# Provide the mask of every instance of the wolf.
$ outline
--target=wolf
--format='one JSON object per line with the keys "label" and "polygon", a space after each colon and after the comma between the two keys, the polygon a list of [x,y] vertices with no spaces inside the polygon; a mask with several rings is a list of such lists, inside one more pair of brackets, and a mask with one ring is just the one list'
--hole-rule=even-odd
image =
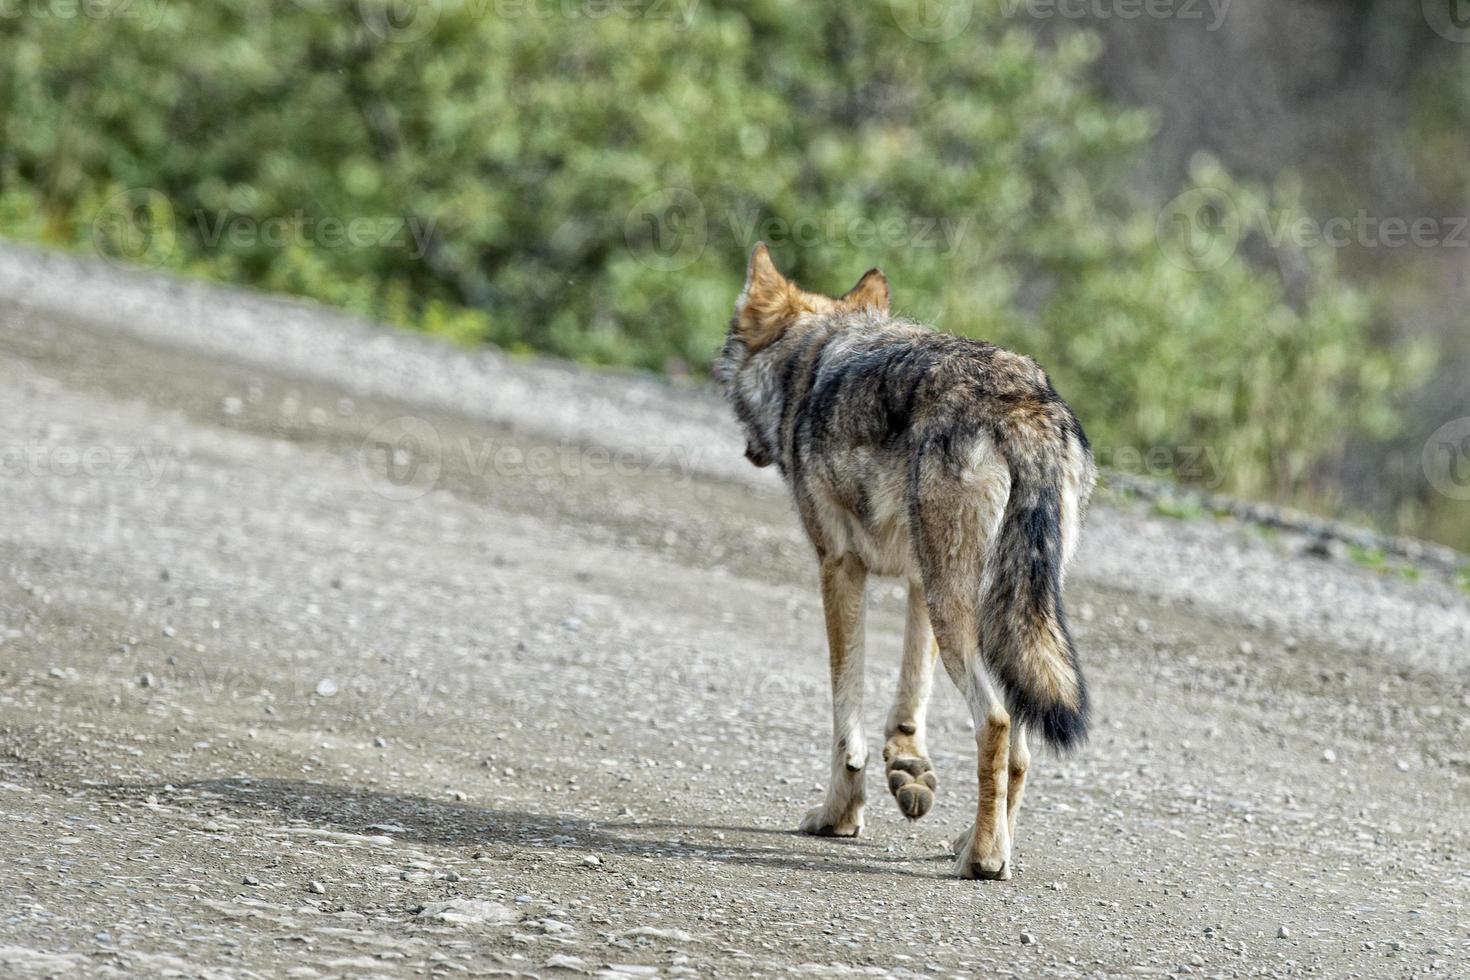
{"label": "wolf", "polygon": [[900,577],[908,583],[907,617],[898,689],[886,722],[883,755],[889,789],[905,817],[915,821],[930,811],[939,785],[926,746],[925,718],[935,657],[961,692],[973,717],[978,753],[978,802],[973,823],[955,841],[955,872],[963,878],[1009,880],[1017,818],[1030,764],[1028,733],[1065,752],[1086,739],[1089,696],[1063,608],[1064,577],[1094,485],[1096,469],[1084,428],[1034,360],[988,343],[947,335],[890,314],[889,280],[874,268],[839,298],[808,292],[779,273],[764,242],[756,244],[715,370],[746,436],[746,457],[757,467],[778,466],[817,558],[828,645],[833,707],[831,774],[824,802],[806,814],[799,829],[822,836],[857,836],[862,829],[868,749],[862,727],[865,583],[869,574]]}

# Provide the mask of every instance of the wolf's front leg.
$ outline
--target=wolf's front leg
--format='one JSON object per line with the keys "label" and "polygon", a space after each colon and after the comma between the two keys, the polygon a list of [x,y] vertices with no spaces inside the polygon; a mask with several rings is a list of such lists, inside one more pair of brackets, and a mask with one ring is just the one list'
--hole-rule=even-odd
{"label": "wolf's front leg", "polygon": [[823,560],[821,567],[821,586],[828,640],[833,702],[833,737],[831,775],[824,804],[808,812],[799,827],[803,832],[823,836],[857,836],[862,829],[866,749],[861,724],[864,654],[864,616],[866,567],[852,554]]}

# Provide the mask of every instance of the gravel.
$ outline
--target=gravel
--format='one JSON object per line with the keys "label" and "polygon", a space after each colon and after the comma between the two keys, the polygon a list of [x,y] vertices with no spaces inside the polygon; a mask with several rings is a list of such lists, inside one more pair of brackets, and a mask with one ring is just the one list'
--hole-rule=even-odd
{"label": "gravel", "polygon": [[[1460,909],[1470,902],[1467,598],[1428,571],[1417,582],[1307,555],[1288,531],[1262,537],[1249,522],[1163,520],[1121,499],[1095,510],[1070,588],[1096,708],[1092,742],[1069,759],[1037,753],[1009,883],[958,882],[947,875],[946,842],[974,812],[973,732],[950,684],[937,678],[929,739],[941,788],[930,816],[908,825],[872,776],[864,837],[840,842],[791,834],[827,768],[828,683],[812,564],[783,497],[741,462],[737,435],[709,394],[459,351],[291,303],[0,249],[0,444],[34,461],[0,479],[0,814],[0,975],[471,975],[611,970],[667,975],[1162,975],[1184,967],[1211,975],[1396,976],[1436,964],[1453,976],[1470,956]],[[408,415],[430,424],[443,450],[435,480],[409,495],[363,466],[378,426]],[[868,717],[872,757],[896,670],[903,600],[885,583],[870,594]],[[474,465],[481,450],[551,453],[552,470]],[[673,465],[599,466],[599,447],[634,446]],[[101,470],[80,473],[67,456],[105,449]]]}

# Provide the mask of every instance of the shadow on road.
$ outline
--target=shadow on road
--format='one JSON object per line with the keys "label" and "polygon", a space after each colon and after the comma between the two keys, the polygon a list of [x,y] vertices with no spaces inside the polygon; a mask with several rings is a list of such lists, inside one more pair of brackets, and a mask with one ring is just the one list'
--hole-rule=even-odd
{"label": "shadow on road", "polygon": [[[931,879],[943,876],[896,867],[917,863],[915,858],[877,853],[874,843],[858,840],[817,840],[790,830],[709,824],[631,821],[615,823],[499,809],[302,780],[240,777],[173,784],[116,784],[90,788],[117,799],[152,795],[174,806],[207,805],[305,823],[317,827],[367,835],[387,834],[399,840],[446,847],[510,846],[555,848],[578,852],[724,863],[775,869],[910,876]],[[778,846],[720,840],[685,842],[641,836],[672,831],[778,836],[783,842]],[[832,848],[862,848],[862,863],[834,859]],[[949,860],[946,854],[916,860]]]}

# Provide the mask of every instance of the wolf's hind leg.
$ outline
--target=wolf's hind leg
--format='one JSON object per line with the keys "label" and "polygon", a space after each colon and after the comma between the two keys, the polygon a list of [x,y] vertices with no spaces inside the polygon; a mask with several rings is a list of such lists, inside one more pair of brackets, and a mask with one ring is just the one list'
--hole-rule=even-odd
{"label": "wolf's hind leg", "polygon": [[[1008,775],[1012,721],[982,663],[975,637],[977,624],[973,615],[962,615],[949,622],[936,619],[936,632],[944,666],[969,705],[976,729],[978,797],[974,823],[955,839],[956,872],[960,877],[1005,880],[1011,877],[1011,840],[1007,818],[1009,780]],[[957,624],[951,632],[950,622]]]}
{"label": "wolf's hind leg", "polygon": [[896,695],[886,726],[886,740],[883,752],[888,786],[904,816],[915,821],[928,813],[933,804],[937,781],[926,747],[925,720],[937,650],[930,624],[922,583],[910,582],[903,654]]}
{"label": "wolf's hind leg", "polygon": [[978,800],[974,823],[955,841],[956,873],[963,877],[1006,880],[1011,877],[1011,842],[1007,818],[1008,780],[1012,719],[982,658],[980,593],[983,567],[1003,516],[1010,490],[1009,469],[987,442],[977,442],[970,457],[957,465],[954,458],[937,450],[921,459],[915,474],[914,522],[917,532],[917,552],[923,575],[928,610],[944,667],[967,703],[974,721],[977,749]]}
{"label": "wolf's hind leg", "polygon": [[802,832],[823,836],[851,837],[860,834],[863,818],[866,747],[861,725],[864,655],[864,609],[867,569],[855,555],[824,559],[821,565],[821,586],[828,640],[833,704],[833,738],[830,780],[824,804],[809,811],[799,826]]}
{"label": "wolf's hind leg", "polygon": [[1030,754],[1024,725],[1015,724],[1011,734],[1007,795],[1006,800],[1008,829],[1013,849],[1015,844],[1017,820],[1030,765]]}

